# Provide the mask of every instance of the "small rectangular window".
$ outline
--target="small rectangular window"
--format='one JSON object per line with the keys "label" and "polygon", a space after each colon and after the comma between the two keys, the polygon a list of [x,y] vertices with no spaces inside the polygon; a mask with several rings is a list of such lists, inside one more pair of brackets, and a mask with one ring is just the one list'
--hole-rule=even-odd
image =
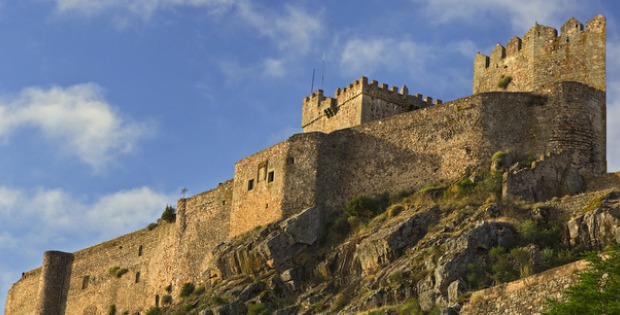
{"label": "small rectangular window", "polygon": [[288,157],[286,161],[287,165],[294,165],[294,157]]}
{"label": "small rectangular window", "polygon": [[82,285],[82,289],[86,289],[87,288],[89,283],[90,277],[88,275],[83,277]]}
{"label": "small rectangular window", "polygon": [[267,175],[268,161],[264,161],[258,165],[257,176],[257,182],[259,182],[264,181],[267,177]]}
{"label": "small rectangular window", "polygon": [[268,176],[267,181],[269,182],[273,182],[274,178],[274,171],[272,171],[268,173]]}
{"label": "small rectangular window", "polygon": [[137,272],[135,276],[135,283],[139,283],[140,279],[140,272]]}
{"label": "small rectangular window", "polygon": [[250,179],[248,182],[248,191],[253,189],[254,185],[254,179]]}
{"label": "small rectangular window", "polygon": [[138,256],[142,256],[143,248],[143,247],[141,244],[138,249]]}

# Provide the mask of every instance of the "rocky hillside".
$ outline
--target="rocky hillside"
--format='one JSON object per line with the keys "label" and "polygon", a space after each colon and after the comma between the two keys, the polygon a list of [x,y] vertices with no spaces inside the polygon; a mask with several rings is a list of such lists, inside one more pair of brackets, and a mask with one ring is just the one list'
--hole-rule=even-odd
{"label": "rocky hillside", "polygon": [[181,296],[163,296],[163,308],[153,307],[147,314],[356,314],[457,314],[473,291],[525,277],[578,259],[580,251],[604,248],[608,243],[620,241],[620,195],[618,181],[620,174],[610,174],[593,184],[589,192],[532,204],[519,201],[501,200],[501,175],[497,173],[474,174],[455,183],[439,183],[396,196],[360,197],[350,201],[341,213],[330,213],[320,208],[310,208],[291,218],[265,226],[216,247],[213,252],[217,262],[205,275],[203,283],[186,284]]}

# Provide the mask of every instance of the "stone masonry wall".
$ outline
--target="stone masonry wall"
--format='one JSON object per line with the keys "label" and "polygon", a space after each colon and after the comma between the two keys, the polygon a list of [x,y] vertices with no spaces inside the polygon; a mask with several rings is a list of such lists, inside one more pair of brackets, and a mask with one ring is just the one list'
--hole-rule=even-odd
{"label": "stone masonry wall", "polygon": [[[110,305],[116,305],[117,315],[126,312],[130,314],[142,313],[150,307],[159,303],[165,294],[170,294],[176,300],[183,284],[189,282],[199,283],[206,280],[206,273],[211,259],[210,252],[215,244],[228,238],[229,213],[232,202],[233,181],[228,181],[219,185],[216,189],[179,201],[176,223],[169,223],[160,221],[156,227],[150,230],[146,228],[76,252],[72,254],[56,252],[46,253],[43,267],[25,273],[21,280],[14,284],[9,294],[6,311],[6,315],[27,314],[106,314]],[[109,269],[115,265],[128,271],[118,279],[110,273]],[[58,264],[57,256],[62,254],[73,259],[65,264]],[[63,266],[67,267],[64,272],[58,272]],[[62,276],[66,281],[55,279]],[[167,291],[169,285],[172,291]]]}
{"label": "stone masonry wall", "polygon": [[[316,204],[317,175],[319,156],[318,150],[319,144],[326,135],[321,133],[305,133],[295,135],[285,141],[240,161],[236,165],[233,203],[230,216],[230,235],[234,236],[252,229],[257,226],[266,224],[291,215]],[[252,189],[249,188],[252,180]]]}
{"label": "stone masonry wall", "polygon": [[[473,93],[496,91],[534,91],[554,82],[571,81],[580,82],[602,91],[606,90],[605,71],[606,20],[601,14],[587,22],[585,30],[580,22],[575,19],[570,19],[562,26],[560,36],[556,29],[536,24],[524,35],[523,39],[514,36],[504,47],[499,44],[494,48],[489,57],[479,54],[475,57],[474,68]],[[506,89],[498,86],[499,79],[510,76],[512,80]]]}
{"label": "stone masonry wall", "polygon": [[283,180],[287,162],[286,157],[290,145],[288,141],[277,144],[267,149],[252,155],[236,163],[232,205],[230,217],[230,236],[234,236],[258,226],[278,220],[282,217],[282,204],[284,197],[285,181]]}
{"label": "stone masonry wall", "polygon": [[[125,312],[132,314],[144,311],[157,303],[158,297],[167,293],[165,289],[170,284],[178,291],[182,283],[175,282],[173,275],[175,270],[185,267],[174,263],[175,251],[174,246],[175,225],[170,223],[162,223],[152,230],[143,229],[107,242],[75,252],[67,303],[66,314],[105,314],[110,305],[115,305],[119,315]],[[109,273],[109,269],[115,266],[127,269],[127,273],[118,278]]]}
{"label": "stone masonry wall", "polygon": [[[524,155],[532,154],[536,156],[566,148],[571,152],[571,163],[585,179],[604,173],[604,120],[604,99],[593,89],[578,83],[561,83],[544,91],[546,95],[527,93],[484,93],[443,104],[367,123],[357,127],[333,132],[325,137],[325,142],[322,146],[318,181],[321,192],[318,199],[326,202],[332,208],[339,208],[349,199],[359,195],[377,195],[384,192],[397,193],[403,190],[418,189],[424,185],[459,178],[475,171],[487,171],[493,152],[504,150]],[[589,98],[587,102],[577,102],[578,97]]]}
{"label": "stone masonry wall", "polygon": [[5,311],[4,315],[17,315],[36,314],[37,309],[40,304],[39,294],[39,290],[41,282],[41,277],[42,267],[23,273],[21,279],[12,286],[8,293]]}
{"label": "stone masonry wall", "polygon": [[464,305],[460,312],[461,315],[475,315],[482,314],[493,315],[497,314],[512,315],[517,315],[540,314],[544,309],[546,297],[555,299],[562,298],[562,292],[571,285],[577,282],[577,273],[584,270],[587,266],[586,261],[578,261],[573,263],[546,271],[533,276],[479,291],[473,293],[469,302]]}
{"label": "stone masonry wall", "polygon": [[211,250],[216,244],[228,238],[233,189],[233,181],[229,180],[218,185],[215,189],[187,198],[178,200],[177,213],[177,227],[176,246],[177,250],[175,264],[186,267],[176,270],[175,278],[196,283],[206,277],[205,273],[212,259]]}

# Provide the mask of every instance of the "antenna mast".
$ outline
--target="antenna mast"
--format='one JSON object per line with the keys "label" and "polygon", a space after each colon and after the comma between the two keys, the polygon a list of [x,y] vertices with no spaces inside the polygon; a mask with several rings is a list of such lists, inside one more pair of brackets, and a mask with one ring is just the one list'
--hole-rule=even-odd
{"label": "antenna mast", "polygon": [[314,91],[314,87],[313,89],[314,83],[315,74],[315,70],[313,67],[312,79],[311,84],[311,88],[310,93],[311,95]]}
{"label": "antenna mast", "polygon": [[321,89],[323,89],[324,79],[324,69],[325,61],[324,63],[325,59],[325,53],[323,53],[322,58],[322,65],[321,82]]}

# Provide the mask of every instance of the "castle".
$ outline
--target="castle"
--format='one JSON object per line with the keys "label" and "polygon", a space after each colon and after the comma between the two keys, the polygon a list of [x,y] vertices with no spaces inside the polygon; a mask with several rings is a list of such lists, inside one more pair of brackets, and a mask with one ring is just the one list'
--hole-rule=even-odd
{"label": "castle", "polygon": [[[185,282],[203,282],[210,277],[211,251],[217,243],[315,206],[338,212],[350,198],[362,195],[370,196],[418,189],[427,184],[442,181],[454,181],[476,173],[488,171],[494,152],[509,152],[516,159],[529,156],[535,161],[529,166],[504,172],[503,197],[539,200],[584,191],[591,179],[606,173],[605,17],[598,15],[584,25],[574,19],[568,20],[559,30],[536,24],[522,38],[514,37],[504,46],[498,44],[488,57],[479,53],[474,60],[473,95],[445,103],[418,95],[410,95],[407,87],[391,87],[363,77],[327,98],[320,89],[302,101],[302,133],[236,162],[234,178],[218,185],[215,189],[178,201],[176,222],[143,229],[73,253],[50,251],[44,254],[42,266],[25,273],[9,292],[5,315],[28,314],[103,314],[111,304],[123,313],[136,314],[161,303],[161,297],[169,292],[176,296]],[[118,277],[109,273],[110,266],[125,270],[128,274]]]}

